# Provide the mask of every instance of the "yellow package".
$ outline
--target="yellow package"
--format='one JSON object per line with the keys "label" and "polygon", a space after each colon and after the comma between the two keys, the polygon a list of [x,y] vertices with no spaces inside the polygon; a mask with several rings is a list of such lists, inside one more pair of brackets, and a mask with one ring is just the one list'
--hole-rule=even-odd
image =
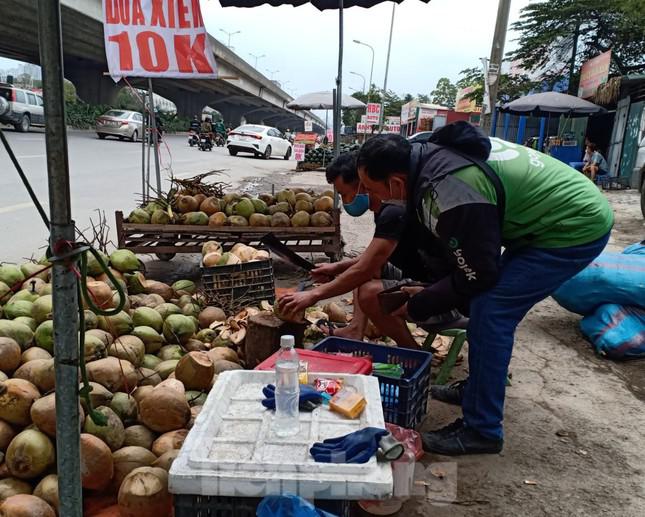
{"label": "yellow package", "polygon": [[303,360],[299,361],[299,370],[298,375],[300,384],[307,384],[309,383],[308,378],[308,362],[306,361],[301,361]]}
{"label": "yellow package", "polygon": [[329,405],[330,409],[347,417],[353,419],[357,418],[362,412],[366,405],[366,399],[359,393],[346,389],[342,389],[331,399]]}

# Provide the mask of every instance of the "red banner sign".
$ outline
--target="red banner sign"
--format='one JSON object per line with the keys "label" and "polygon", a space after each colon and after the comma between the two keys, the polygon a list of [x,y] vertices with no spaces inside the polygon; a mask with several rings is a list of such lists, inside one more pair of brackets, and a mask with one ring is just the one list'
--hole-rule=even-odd
{"label": "red banner sign", "polygon": [[204,25],[200,8],[199,0],[103,0],[104,34],[106,53],[110,75],[117,81],[123,76],[187,78],[217,78],[216,65]]}
{"label": "red banner sign", "polygon": [[379,124],[380,120],[381,110],[381,104],[377,103],[368,103],[366,111],[366,120],[367,124]]}
{"label": "red banner sign", "polygon": [[593,96],[596,92],[599,86],[607,81],[608,77],[611,60],[611,49],[585,62],[582,66],[580,72],[580,80],[579,84],[578,97],[583,98],[587,98]]}

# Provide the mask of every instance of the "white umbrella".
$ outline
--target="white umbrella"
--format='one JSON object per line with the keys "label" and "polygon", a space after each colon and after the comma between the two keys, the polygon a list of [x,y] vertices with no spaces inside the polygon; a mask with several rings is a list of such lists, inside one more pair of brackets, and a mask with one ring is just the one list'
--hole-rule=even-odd
{"label": "white umbrella", "polygon": [[[307,110],[314,109],[327,110],[335,108],[334,107],[333,91],[323,91],[319,92],[314,92],[302,95],[287,104],[288,108],[299,110]],[[342,95],[342,103],[341,108],[346,109],[359,109],[367,107],[364,103],[353,97],[346,95]]]}
{"label": "white umbrella", "polygon": [[598,113],[602,113],[607,110],[593,103],[577,97],[557,92],[542,92],[544,93],[531,94],[517,99],[502,106],[501,111],[519,115],[524,115],[545,116],[551,114],[562,114],[574,117],[588,116]]}

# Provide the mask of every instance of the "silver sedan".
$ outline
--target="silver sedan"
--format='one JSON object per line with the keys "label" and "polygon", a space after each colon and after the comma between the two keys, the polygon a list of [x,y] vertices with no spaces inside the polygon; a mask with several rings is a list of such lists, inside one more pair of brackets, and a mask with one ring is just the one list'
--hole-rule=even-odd
{"label": "silver sedan", "polygon": [[108,111],[96,119],[95,131],[100,139],[104,139],[108,136],[114,136],[122,140],[126,138],[131,141],[135,141],[142,136],[143,118],[142,114],[134,111],[113,109]]}

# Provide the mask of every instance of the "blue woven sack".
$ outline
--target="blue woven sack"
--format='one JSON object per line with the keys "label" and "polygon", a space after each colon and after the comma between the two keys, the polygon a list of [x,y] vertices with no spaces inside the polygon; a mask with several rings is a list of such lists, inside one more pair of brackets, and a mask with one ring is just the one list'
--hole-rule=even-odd
{"label": "blue woven sack", "polygon": [[593,345],[598,353],[613,359],[624,359],[645,357],[645,309],[613,304],[601,305],[592,315],[584,317],[580,324],[582,332]]}
{"label": "blue woven sack", "polygon": [[553,294],[553,298],[563,307],[573,312],[583,315],[592,314],[596,308],[604,304],[615,304],[645,308],[645,255],[636,254],[602,253],[585,269],[565,283]]}

